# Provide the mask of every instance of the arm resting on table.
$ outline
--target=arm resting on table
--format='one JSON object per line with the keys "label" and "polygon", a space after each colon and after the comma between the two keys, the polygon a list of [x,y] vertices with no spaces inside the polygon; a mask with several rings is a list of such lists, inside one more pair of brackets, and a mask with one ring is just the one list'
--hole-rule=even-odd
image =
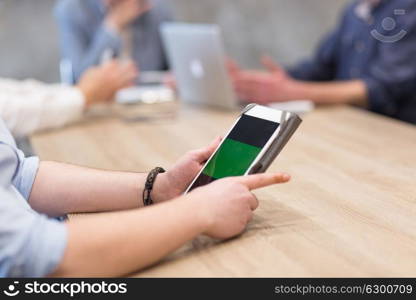
{"label": "arm resting on table", "polygon": [[81,276],[116,276],[125,275],[142,268],[153,264],[191,239],[204,232],[209,224],[208,218],[204,217],[204,212],[195,206],[199,203],[183,197],[174,201],[156,205],[144,209],[93,215],[72,219],[67,225],[69,238],[67,246],[63,259],[52,276],[68,277]]}
{"label": "arm resting on table", "polygon": [[[103,171],[53,162],[41,162],[29,200],[31,207],[37,211],[52,216],[59,216],[70,213],[105,212],[138,208],[143,206],[142,197],[143,189],[147,174],[132,173],[126,172]],[[156,180],[152,197],[155,202],[159,199],[165,190],[164,187],[165,182],[164,174],[160,174]]]}
{"label": "arm resting on table", "polygon": [[318,104],[355,104],[364,107],[368,106],[368,94],[366,84],[360,80],[354,80],[350,81],[326,82],[316,82],[294,81],[293,86],[294,99],[309,99]]}

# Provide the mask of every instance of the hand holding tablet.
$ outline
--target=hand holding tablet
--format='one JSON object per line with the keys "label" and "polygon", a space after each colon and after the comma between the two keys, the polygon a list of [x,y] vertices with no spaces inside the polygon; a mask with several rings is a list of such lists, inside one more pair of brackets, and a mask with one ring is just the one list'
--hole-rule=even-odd
{"label": "hand holding tablet", "polygon": [[243,112],[232,128],[191,184],[186,191],[186,193],[198,187],[205,185],[222,178],[265,172],[270,165],[286,144],[301,123],[301,119],[295,114],[276,110],[263,106],[250,104]]}

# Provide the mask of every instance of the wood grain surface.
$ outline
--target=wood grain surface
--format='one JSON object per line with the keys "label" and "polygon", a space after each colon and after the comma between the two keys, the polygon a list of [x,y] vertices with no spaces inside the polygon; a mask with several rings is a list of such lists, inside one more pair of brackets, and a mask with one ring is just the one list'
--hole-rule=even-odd
{"label": "wood grain surface", "polygon": [[[368,276],[377,277],[416,276],[416,127],[353,108],[343,106],[339,107],[320,108],[304,117],[304,121],[297,133],[271,167],[273,171],[284,171],[290,173],[293,179],[289,184],[266,188],[256,192],[261,204],[246,232],[239,237],[225,242],[218,242],[205,237],[200,237],[186,245],[160,263],[131,276],[160,277],[325,277]],[[170,167],[185,151],[204,146],[217,136],[225,133],[238,114],[193,108],[174,108],[168,118],[150,119],[143,122],[130,122],[114,117],[95,117],[69,127],[36,135],[31,140],[35,150],[43,160],[54,160],[97,168],[131,171],[147,171],[156,166]]]}

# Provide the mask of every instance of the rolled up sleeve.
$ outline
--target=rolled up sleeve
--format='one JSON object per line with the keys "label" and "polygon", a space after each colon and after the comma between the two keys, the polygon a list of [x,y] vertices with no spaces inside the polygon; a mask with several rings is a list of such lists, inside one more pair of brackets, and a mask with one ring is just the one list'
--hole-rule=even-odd
{"label": "rolled up sleeve", "polygon": [[[32,157],[26,158],[23,152],[17,148],[14,140],[10,133],[1,119],[0,120],[0,187],[4,188],[9,186],[15,188],[24,199],[28,200],[32,189],[39,165],[39,159],[36,157]],[[1,197],[0,202],[2,202]]]}
{"label": "rolled up sleeve", "polygon": [[67,229],[65,224],[48,218],[29,210],[25,210],[18,206],[15,198],[19,196],[8,189],[0,188],[0,277],[44,277],[51,273],[56,269],[63,257],[67,242]]}
{"label": "rolled up sleeve", "polygon": [[36,157],[26,158],[22,152],[18,150],[14,141],[0,118],[0,277],[38,277],[45,276],[53,272],[62,259],[67,244],[67,230],[65,224],[49,218],[32,210],[26,201],[29,197],[39,165],[39,161]]}
{"label": "rolled up sleeve", "polygon": [[30,195],[35,178],[38,170],[39,164],[39,157],[33,157],[25,158],[22,151],[18,150],[19,163],[19,167],[17,172],[14,178],[13,183],[16,188],[25,199],[28,200]]}
{"label": "rolled up sleeve", "polygon": [[390,92],[388,86],[375,78],[369,76],[362,78],[365,84],[367,89],[368,101],[368,108],[372,111],[384,114],[391,115],[395,113],[397,108],[397,102],[393,101],[394,97]]}

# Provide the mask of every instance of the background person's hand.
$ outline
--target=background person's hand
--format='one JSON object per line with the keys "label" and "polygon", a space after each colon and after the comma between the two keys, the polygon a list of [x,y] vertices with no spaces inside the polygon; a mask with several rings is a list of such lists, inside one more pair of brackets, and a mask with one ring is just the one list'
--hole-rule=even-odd
{"label": "background person's hand", "polygon": [[126,26],[131,23],[142,15],[150,10],[152,6],[148,0],[104,0],[109,10],[106,20],[107,24],[111,27],[118,31],[120,31]]}
{"label": "background person's hand", "polygon": [[133,84],[138,75],[138,70],[133,63],[130,63],[111,61],[101,66],[88,69],[82,76],[77,86],[81,91],[85,98],[85,104],[87,108],[94,104],[108,102],[113,100],[116,92],[123,88],[130,86]]}
{"label": "background person's hand", "polygon": [[252,218],[253,212],[259,205],[257,198],[251,191],[252,190],[280,183],[288,182],[291,176],[281,173],[276,174],[258,174],[239,177],[232,177],[219,180],[205,186],[196,189],[187,195],[188,201],[198,201],[202,214],[207,221],[207,229],[203,232],[208,236],[219,239],[227,239],[242,233]]}
{"label": "background person's hand", "polygon": [[221,138],[219,136],[207,147],[189,152],[179,159],[174,166],[165,173],[159,175],[156,180],[154,191],[155,195],[153,200],[156,202],[160,202],[172,199],[181,195],[189,185],[201,169],[205,163],[214,152],[221,142]]}
{"label": "background person's hand", "polygon": [[167,87],[171,89],[176,92],[177,90],[177,83],[176,79],[172,73],[169,73],[165,75],[163,79],[163,84]]}
{"label": "background person's hand", "polygon": [[287,74],[285,70],[275,63],[273,61],[270,57],[266,56],[262,58],[262,64],[266,67],[267,71],[245,71],[240,69],[235,63],[231,62],[228,63],[228,68],[230,76],[232,80],[235,91],[238,97],[249,102],[254,102],[262,104],[266,104],[272,102],[277,102],[295,100],[293,94],[293,84],[294,80]]}

